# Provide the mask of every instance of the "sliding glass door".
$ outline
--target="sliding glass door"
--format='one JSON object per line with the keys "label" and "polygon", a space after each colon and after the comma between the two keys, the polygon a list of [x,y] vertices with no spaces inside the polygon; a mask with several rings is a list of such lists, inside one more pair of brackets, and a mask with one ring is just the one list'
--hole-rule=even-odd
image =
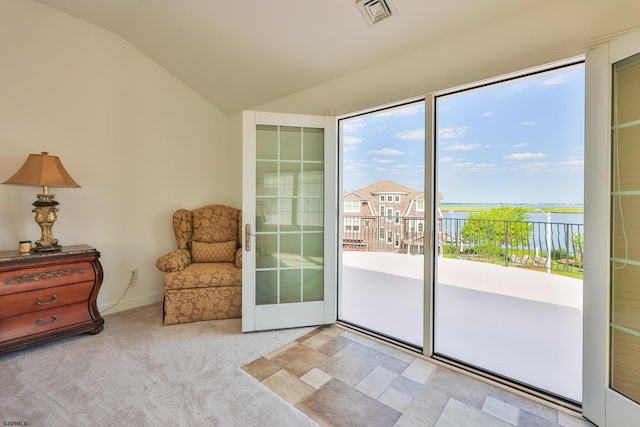
{"label": "sliding glass door", "polygon": [[556,69],[436,97],[435,104],[436,130],[436,191],[438,198],[434,228],[436,232],[434,350],[436,355],[507,380],[525,385],[579,404],[582,397],[582,287],[584,236],[583,206],[584,94],[584,65],[579,63]]}
{"label": "sliding glass door", "polygon": [[342,275],[339,285],[339,320],[418,348],[423,347],[423,318],[425,227],[425,117],[424,100],[340,119],[339,124],[342,170],[341,178],[340,221],[341,254],[339,261]]}

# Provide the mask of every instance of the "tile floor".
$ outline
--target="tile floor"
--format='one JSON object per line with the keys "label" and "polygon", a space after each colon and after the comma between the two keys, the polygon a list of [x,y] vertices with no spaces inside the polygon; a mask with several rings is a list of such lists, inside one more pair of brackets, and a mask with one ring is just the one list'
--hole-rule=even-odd
{"label": "tile floor", "polygon": [[438,426],[516,426],[520,427],[541,426],[587,427],[593,425],[584,419],[555,409],[477,380],[337,326],[319,327],[306,335],[244,366],[245,371],[322,426]]}

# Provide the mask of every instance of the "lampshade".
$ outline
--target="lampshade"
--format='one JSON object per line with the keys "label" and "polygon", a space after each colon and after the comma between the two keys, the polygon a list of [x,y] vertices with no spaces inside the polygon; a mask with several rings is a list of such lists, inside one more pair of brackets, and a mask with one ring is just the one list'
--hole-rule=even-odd
{"label": "lampshade", "polygon": [[81,187],[67,172],[60,161],[59,157],[49,155],[46,151],[39,154],[30,154],[25,162],[17,172],[2,184],[42,186],[63,187]]}
{"label": "lampshade", "polygon": [[50,156],[46,151],[39,154],[30,154],[25,162],[17,172],[2,184],[42,186],[42,193],[37,195],[37,200],[31,204],[34,206],[35,220],[42,230],[41,239],[36,241],[32,251],[36,252],[55,251],[61,250],[58,240],[53,237],[52,228],[57,218],[58,207],[59,203],[55,199],[55,195],[49,192],[49,187],[81,187],[68,173],[57,156]]}

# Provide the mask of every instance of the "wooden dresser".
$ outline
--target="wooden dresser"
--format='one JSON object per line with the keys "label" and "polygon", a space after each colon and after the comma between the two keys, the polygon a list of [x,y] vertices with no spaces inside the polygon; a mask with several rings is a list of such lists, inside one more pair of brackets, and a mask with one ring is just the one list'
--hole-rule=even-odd
{"label": "wooden dresser", "polygon": [[104,320],[99,314],[96,301],[103,279],[103,270],[99,261],[100,253],[89,245],[65,246],[59,252],[20,254],[16,251],[0,252],[0,354],[80,333],[98,334],[103,328]]}

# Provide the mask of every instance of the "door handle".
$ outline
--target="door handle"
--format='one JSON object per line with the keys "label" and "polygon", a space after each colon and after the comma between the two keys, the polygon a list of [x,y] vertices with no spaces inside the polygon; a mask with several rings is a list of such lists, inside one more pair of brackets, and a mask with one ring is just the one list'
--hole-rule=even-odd
{"label": "door handle", "polygon": [[245,251],[249,252],[251,249],[251,226],[248,222],[246,225],[245,223],[245,243],[244,248],[245,246]]}

